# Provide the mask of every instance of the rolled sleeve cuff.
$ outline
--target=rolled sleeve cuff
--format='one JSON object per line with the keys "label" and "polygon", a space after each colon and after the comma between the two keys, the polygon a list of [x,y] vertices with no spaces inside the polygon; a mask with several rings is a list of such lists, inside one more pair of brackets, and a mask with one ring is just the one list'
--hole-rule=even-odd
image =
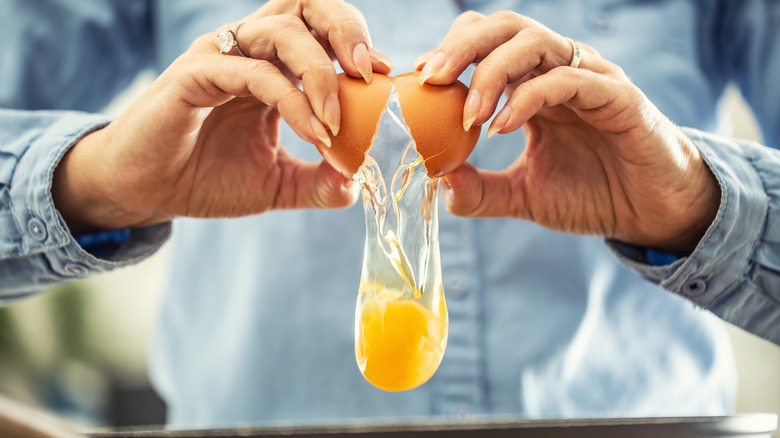
{"label": "rolled sleeve cuff", "polygon": [[750,280],[755,263],[754,254],[765,232],[770,206],[770,198],[760,171],[756,163],[760,160],[765,161],[767,151],[780,157],[777,153],[763,146],[735,141],[690,129],[684,129],[684,133],[692,140],[718,181],[721,189],[721,203],[715,219],[694,251],[690,255],[663,266],[649,266],[642,249],[616,241],[606,241],[621,262],[648,280],[659,284],[664,288],[687,298],[698,305],[712,311],[724,319],[776,342],[780,341],[780,314],[776,300],[769,292],[756,287]]}

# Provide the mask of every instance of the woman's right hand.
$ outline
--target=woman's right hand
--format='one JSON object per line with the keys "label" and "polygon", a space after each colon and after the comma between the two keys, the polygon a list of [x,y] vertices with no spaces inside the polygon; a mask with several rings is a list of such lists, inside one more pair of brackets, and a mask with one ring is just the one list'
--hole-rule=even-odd
{"label": "woman's right hand", "polygon": [[205,217],[232,217],[260,213],[274,209],[305,208],[338,208],[354,204],[358,192],[351,182],[324,162],[306,163],[290,155],[280,143],[279,130],[280,117],[303,139],[314,144],[329,144],[327,130],[338,132],[340,120],[337,79],[333,58],[347,74],[371,81],[372,71],[390,73],[390,61],[372,49],[364,19],[357,9],[341,0],[294,1],[272,0],[248,17],[220,28],[219,32],[244,22],[236,31],[238,46],[247,57],[240,56],[235,48],[225,54],[220,52],[215,32],[199,37],[129,108],[107,126],[83,138],[65,156],[56,169],[52,190],[55,204],[74,233],[148,225],[163,222],[178,216]]}

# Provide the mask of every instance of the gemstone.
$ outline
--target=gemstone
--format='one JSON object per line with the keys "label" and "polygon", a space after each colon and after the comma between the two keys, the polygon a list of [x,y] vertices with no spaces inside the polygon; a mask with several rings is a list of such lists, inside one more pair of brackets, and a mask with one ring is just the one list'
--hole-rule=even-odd
{"label": "gemstone", "polygon": [[223,31],[218,35],[218,45],[221,53],[228,53],[236,44],[235,36],[231,30],[227,29]]}

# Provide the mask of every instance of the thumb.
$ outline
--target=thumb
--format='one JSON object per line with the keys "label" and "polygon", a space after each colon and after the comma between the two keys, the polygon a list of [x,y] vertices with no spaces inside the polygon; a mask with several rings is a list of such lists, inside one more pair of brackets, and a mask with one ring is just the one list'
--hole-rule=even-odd
{"label": "thumb", "polygon": [[344,176],[323,160],[319,163],[308,163],[301,166],[296,177],[297,189],[295,206],[292,208],[323,208],[328,209],[349,207],[355,203],[359,196],[359,185],[350,179]]}
{"label": "thumb", "polygon": [[472,164],[467,162],[442,178],[442,200],[446,210],[455,215],[470,217],[495,217],[516,216],[514,206],[516,201],[513,197],[513,193],[511,181],[506,172],[495,172],[476,169]]}

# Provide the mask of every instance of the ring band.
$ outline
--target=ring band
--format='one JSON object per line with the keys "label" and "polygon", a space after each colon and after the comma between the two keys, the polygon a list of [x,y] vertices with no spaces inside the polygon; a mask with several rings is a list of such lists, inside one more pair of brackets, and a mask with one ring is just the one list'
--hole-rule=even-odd
{"label": "ring band", "polygon": [[238,54],[243,57],[247,57],[244,53],[240,48],[238,44],[237,38],[237,34],[238,30],[245,22],[240,22],[232,29],[226,29],[216,35],[220,53],[224,54],[228,54],[234,47]]}
{"label": "ring band", "polygon": [[573,68],[578,68],[582,58],[582,53],[579,45],[574,39],[566,37],[570,43],[572,47],[572,58],[569,66]]}

